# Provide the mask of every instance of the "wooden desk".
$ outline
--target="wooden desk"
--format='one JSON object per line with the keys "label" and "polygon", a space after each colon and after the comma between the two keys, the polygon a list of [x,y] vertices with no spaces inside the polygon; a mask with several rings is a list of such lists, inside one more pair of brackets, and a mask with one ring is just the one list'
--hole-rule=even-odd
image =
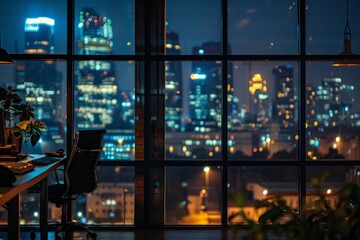
{"label": "wooden desk", "polygon": [[[36,165],[33,171],[20,175],[16,175],[16,181],[14,182],[12,187],[0,187],[0,205],[7,204],[8,214],[8,239],[13,239],[15,240],[20,239],[20,204],[19,197],[20,193],[32,186],[40,182],[40,235],[42,240],[47,240],[48,230],[48,191],[47,176],[53,171],[60,166],[62,161],[61,160],[57,162],[46,166],[42,166]],[[27,161],[42,157],[44,155],[39,155],[31,154],[30,157],[22,161]]]}

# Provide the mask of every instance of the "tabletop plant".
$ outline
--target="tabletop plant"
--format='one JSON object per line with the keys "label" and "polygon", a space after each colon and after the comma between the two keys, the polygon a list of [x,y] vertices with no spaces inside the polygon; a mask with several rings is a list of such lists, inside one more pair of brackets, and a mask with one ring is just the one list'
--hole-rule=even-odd
{"label": "tabletop plant", "polygon": [[10,85],[6,88],[0,87],[0,108],[2,108],[4,113],[5,122],[6,126],[10,129],[12,134],[18,139],[22,140],[25,144],[30,141],[31,145],[34,147],[39,140],[42,134],[42,131],[46,129],[44,122],[35,120],[35,109],[31,107],[28,103],[23,103],[22,99],[18,93],[20,90],[12,88]]}
{"label": "tabletop plant", "polygon": [[[335,207],[331,207],[329,203],[327,194],[321,189],[328,174],[324,174],[321,178],[314,178],[309,182],[315,189],[315,200],[306,204],[306,208],[301,212],[287,205],[285,200],[280,196],[276,196],[257,201],[256,209],[265,209],[264,213],[259,217],[257,222],[249,218],[242,210],[228,217],[231,223],[236,217],[241,217],[244,222],[250,227],[245,239],[260,240],[274,239],[274,235],[282,238],[280,239],[293,240],[360,240],[360,187],[352,183],[347,183],[333,196],[338,198]],[[236,237],[238,232],[242,230],[234,225],[234,236]],[[237,199],[233,195],[232,199]]]}

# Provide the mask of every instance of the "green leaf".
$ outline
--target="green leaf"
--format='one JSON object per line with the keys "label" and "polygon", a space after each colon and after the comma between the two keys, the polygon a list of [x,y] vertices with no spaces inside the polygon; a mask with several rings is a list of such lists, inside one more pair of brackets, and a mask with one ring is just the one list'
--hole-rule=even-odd
{"label": "green leaf", "polygon": [[20,96],[16,94],[14,94],[13,97],[12,102],[15,103],[20,103],[22,100]]}
{"label": "green leaf", "polygon": [[30,139],[31,141],[31,145],[34,147],[39,140],[40,139],[40,135],[38,134],[33,134]]}
{"label": "green leaf", "polygon": [[266,224],[267,221],[269,221],[273,223],[282,216],[285,215],[282,213],[284,213],[280,207],[276,206],[267,211],[259,217],[258,222],[261,224]]}

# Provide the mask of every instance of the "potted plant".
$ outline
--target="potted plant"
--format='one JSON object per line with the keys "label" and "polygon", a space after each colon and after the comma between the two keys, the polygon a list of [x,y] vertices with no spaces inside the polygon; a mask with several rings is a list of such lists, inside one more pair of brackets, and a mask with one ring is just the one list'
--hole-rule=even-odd
{"label": "potted plant", "polygon": [[9,137],[8,143],[18,145],[19,149],[18,148],[19,153],[21,149],[21,143],[24,142],[25,144],[30,141],[31,145],[34,147],[39,140],[42,134],[42,131],[46,129],[44,122],[40,121],[36,121],[34,113],[35,109],[31,107],[28,103],[23,103],[22,98],[17,94],[20,90],[12,88],[10,85],[6,88],[0,87],[0,108],[2,108],[4,113],[5,123],[7,126],[8,139]]}
{"label": "potted plant", "polygon": [[[315,188],[315,200],[307,203],[305,209],[301,212],[287,205],[285,200],[280,196],[271,197],[263,200],[257,201],[256,209],[260,210],[264,210],[256,222],[249,218],[242,209],[228,218],[231,223],[236,217],[240,217],[250,228],[246,239],[259,240],[263,240],[272,239],[277,236],[287,240],[349,240],[360,239],[360,188],[357,184],[349,183],[345,184],[334,196],[337,200],[335,206],[330,205],[328,196],[322,187],[329,173],[325,173],[321,178],[313,178],[310,182],[311,186]],[[233,229],[236,236],[240,229],[236,227]],[[230,196],[235,200],[237,196]]]}

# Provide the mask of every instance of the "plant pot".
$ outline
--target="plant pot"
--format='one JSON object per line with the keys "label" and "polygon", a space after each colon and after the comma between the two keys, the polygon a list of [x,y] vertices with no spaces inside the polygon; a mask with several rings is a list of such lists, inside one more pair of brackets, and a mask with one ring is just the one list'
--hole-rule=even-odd
{"label": "plant pot", "polygon": [[22,136],[15,136],[15,134],[13,132],[13,128],[11,127],[6,127],[5,130],[6,144],[9,145],[14,145],[17,153],[21,153],[22,143]]}

